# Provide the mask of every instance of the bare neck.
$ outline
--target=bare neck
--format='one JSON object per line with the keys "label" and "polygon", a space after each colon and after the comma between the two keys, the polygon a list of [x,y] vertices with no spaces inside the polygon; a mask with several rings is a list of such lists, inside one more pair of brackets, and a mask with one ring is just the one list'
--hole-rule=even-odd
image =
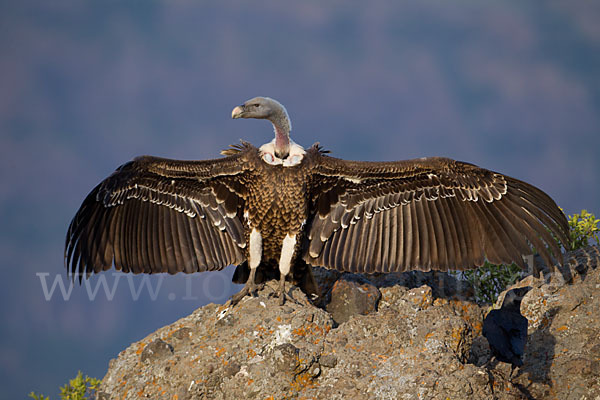
{"label": "bare neck", "polygon": [[291,126],[288,115],[285,111],[281,111],[271,118],[270,119],[273,125],[275,133],[275,148],[276,156],[281,159],[286,158],[290,151],[290,146],[291,142],[289,132],[290,134]]}

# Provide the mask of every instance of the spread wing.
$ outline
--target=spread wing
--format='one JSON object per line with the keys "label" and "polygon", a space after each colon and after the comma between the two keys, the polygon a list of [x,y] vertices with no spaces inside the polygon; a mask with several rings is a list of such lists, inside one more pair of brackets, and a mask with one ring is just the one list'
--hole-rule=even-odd
{"label": "spread wing", "polygon": [[568,242],[568,224],[564,215],[551,198],[540,190],[522,181],[466,163],[444,158],[427,158],[395,162],[362,162],[341,160],[326,156],[311,149],[313,161],[312,218],[308,227],[308,241],[303,256],[308,264],[353,272],[387,272],[413,270],[462,270],[481,266],[486,259],[495,264],[514,262],[525,268],[522,255],[531,254],[532,245],[550,266],[551,253],[557,258],[561,251],[555,237],[566,247]]}
{"label": "spread wing", "polygon": [[121,166],[111,175],[94,188],[86,198],[69,226],[65,248],[65,260],[68,271],[74,276],[78,272],[80,281],[83,275],[110,269],[112,265],[124,272],[143,273],[170,272],[191,272],[221,269],[230,264],[238,264],[244,261],[245,240],[241,214],[245,196],[244,188],[236,180],[250,168],[244,161],[245,156],[256,149],[244,143],[235,150],[229,150],[229,156],[221,159],[201,161],[180,161],[147,156],[139,157]]}

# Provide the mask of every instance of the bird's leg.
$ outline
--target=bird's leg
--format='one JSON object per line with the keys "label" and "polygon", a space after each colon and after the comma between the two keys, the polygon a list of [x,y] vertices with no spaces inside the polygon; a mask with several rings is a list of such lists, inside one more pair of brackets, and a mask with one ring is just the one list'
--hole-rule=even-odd
{"label": "bird's leg", "polygon": [[249,244],[249,254],[248,265],[250,269],[249,277],[244,287],[236,294],[232,296],[231,301],[232,305],[237,304],[242,298],[248,294],[252,295],[256,292],[257,286],[255,282],[255,278],[256,270],[261,262],[262,254],[262,237],[258,231],[254,228],[250,233]]}
{"label": "bird's leg", "polygon": [[296,235],[291,235],[288,233],[283,240],[282,244],[280,260],[279,262],[280,278],[279,286],[277,294],[280,300],[279,301],[280,305],[283,305],[285,301],[285,279],[290,271],[291,265],[295,251],[296,243]]}
{"label": "bird's leg", "polygon": [[280,276],[279,287],[276,296],[279,297],[279,305],[283,305],[285,302],[285,281],[286,275],[282,274],[281,273]]}

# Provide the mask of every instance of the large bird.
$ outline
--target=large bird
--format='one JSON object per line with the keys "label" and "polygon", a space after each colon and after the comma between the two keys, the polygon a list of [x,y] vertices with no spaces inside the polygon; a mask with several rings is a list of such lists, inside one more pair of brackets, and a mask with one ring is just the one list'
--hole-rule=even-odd
{"label": "large bird", "polygon": [[487,340],[494,357],[498,360],[512,365],[511,372],[511,376],[515,368],[523,365],[523,358],[525,346],[527,339],[528,320],[520,312],[521,301],[527,292],[533,288],[528,286],[510,290],[506,294],[500,309],[490,311],[484,320],[482,333]]}
{"label": "large bird", "polygon": [[567,246],[568,225],[564,215],[551,198],[539,189],[522,181],[463,162],[438,157],[392,162],[348,161],[331,157],[316,144],[306,150],[290,139],[291,123],[286,109],[277,101],[264,97],[256,97],[233,109],[231,117],[267,119],[274,125],[275,139],[257,148],[245,142],[223,151],[224,158],[201,161],[183,161],[147,156],[139,157],[121,166],[91,191],[70,224],[66,238],[65,259],[69,272],[80,277],[112,268],[134,273],[181,272],[189,273],[222,269],[231,264],[248,266],[249,272],[245,286],[233,299],[234,303],[256,290],[256,271],[260,268],[279,274],[278,296],[283,303],[286,277],[295,268],[303,274],[312,274],[309,265],[360,273],[391,272],[414,270],[463,270],[481,266],[486,259],[493,263],[516,263],[525,269],[522,255],[531,254],[533,245],[549,266],[552,256],[558,259],[561,251],[560,244]]}

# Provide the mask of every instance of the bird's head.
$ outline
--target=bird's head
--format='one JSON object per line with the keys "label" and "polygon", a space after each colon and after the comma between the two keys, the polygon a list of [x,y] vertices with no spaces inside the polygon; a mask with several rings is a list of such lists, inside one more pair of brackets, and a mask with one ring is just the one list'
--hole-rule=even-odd
{"label": "bird's head", "polygon": [[233,119],[245,118],[268,119],[273,125],[275,133],[275,137],[274,148],[275,156],[281,159],[285,159],[290,154],[290,138],[289,134],[291,130],[291,122],[284,106],[276,100],[266,97],[255,97],[234,108],[231,115]]}
{"label": "bird's head", "polygon": [[283,105],[276,100],[266,97],[255,97],[234,108],[231,115],[233,119],[246,118],[267,119],[271,121],[284,117],[288,119],[287,113]]}

